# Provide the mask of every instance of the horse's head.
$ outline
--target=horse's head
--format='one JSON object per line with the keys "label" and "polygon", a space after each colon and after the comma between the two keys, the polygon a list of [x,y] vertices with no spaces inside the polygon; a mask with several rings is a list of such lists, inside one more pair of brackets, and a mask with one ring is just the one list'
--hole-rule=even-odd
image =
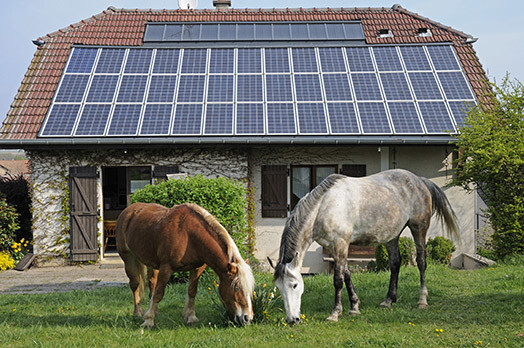
{"label": "horse's head", "polygon": [[254,279],[250,267],[244,262],[234,263],[236,262],[229,262],[227,268],[227,274],[222,277],[221,278],[219,289],[219,293],[226,308],[236,323],[242,325],[249,324],[253,317],[252,297],[254,289]]}
{"label": "horse's head", "polygon": [[[274,276],[275,284],[279,290],[283,300],[286,312],[286,321],[290,324],[298,324],[300,321],[300,315],[301,297],[304,290],[304,286],[303,279],[300,272],[301,267],[298,264],[298,262],[291,261],[290,263],[278,263],[275,269],[275,278]],[[294,260],[298,258],[296,256]]]}

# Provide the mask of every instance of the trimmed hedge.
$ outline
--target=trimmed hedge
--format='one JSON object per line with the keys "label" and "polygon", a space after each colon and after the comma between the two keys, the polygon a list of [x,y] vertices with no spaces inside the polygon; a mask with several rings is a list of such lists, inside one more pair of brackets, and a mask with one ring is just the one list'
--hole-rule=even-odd
{"label": "trimmed hedge", "polygon": [[429,258],[434,261],[438,263],[445,264],[450,264],[452,254],[456,249],[452,241],[448,239],[443,237],[438,236],[428,240],[426,244],[426,253]]}

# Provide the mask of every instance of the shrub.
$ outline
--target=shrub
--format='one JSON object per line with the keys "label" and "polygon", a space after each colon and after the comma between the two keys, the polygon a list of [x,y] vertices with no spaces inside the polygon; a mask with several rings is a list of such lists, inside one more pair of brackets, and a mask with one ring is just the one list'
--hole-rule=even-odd
{"label": "shrub", "polygon": [[479,255],[491,260],[498,260],[498,257],[494,251],[490,249],[481,247],[478,247],[476,253]]}
{"label": "shrub", "polygon": [[14,207],[19,215],[19,223],[20,227],[16,232],[16,240],[20,240],[22,239],[30,241],[32,240],[32,224],[31,201],[29,190],[29,184],[23,175],[13,176],[2,178],[0,181],[0,191],[3,195],[10,206]]}
{"label": "shrub", "polygon": [[0,198],[0,251],[11,251],[12,246],[15,242],[16,232],[19,228],[18,221],[19,216],[15,208],[11,206],[6,202],[5,198]]}
{"label": "shrub", "polygon": [[[405,266],[413,263],[415,252],[415,247],[414,242],[411,238],[405,237],[399,237],[399,247],[401,258],[401,265]],[[389,257],[385,246],[386,245],[382,244],[377,246],[375,250],[376,266],[376,271],[383,271],[389,269]]]}
{"label": "shrub", "polygon": [[11,257],[10,253],[5,251],[1,251],[3,252],[0,252],[0,271],[6,270],[12,268],[14,265],[14,261]]}
{"label": "shrub", "polygon": [[452,241],[448,239],[443,237],[438,236],[428,240],[426,244],[426,253],[429,258],[434,261],[438,263],[445,264],[450,264],[452,254],[456,249]]}

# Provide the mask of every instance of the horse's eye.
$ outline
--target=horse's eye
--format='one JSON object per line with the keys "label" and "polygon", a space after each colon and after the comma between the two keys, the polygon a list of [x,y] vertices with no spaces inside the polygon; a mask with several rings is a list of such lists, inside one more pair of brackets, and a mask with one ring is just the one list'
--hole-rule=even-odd
{"label": "horse's eye", "polygon": [[293,287],[293,289],[296,289],[298,285],[299,284],[294,284]]}

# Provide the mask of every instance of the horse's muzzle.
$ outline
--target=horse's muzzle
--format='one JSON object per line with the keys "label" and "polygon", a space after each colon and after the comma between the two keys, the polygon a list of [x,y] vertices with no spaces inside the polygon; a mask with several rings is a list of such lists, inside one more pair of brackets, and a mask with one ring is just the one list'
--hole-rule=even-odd
{"label": "horse's muzzle", "polygon": [[235,320],[236,324],[241,325],[247,325],[251,322],[251,318],[250,316],[246,314],[247,315],[235,315]]}
{"label": "horse's muzzle", "polygon": [[294,317],[296,318],[286,318],[286,320],[289,326],[290,325],[298,325],[300,322],[300,318],[298,317]]}

